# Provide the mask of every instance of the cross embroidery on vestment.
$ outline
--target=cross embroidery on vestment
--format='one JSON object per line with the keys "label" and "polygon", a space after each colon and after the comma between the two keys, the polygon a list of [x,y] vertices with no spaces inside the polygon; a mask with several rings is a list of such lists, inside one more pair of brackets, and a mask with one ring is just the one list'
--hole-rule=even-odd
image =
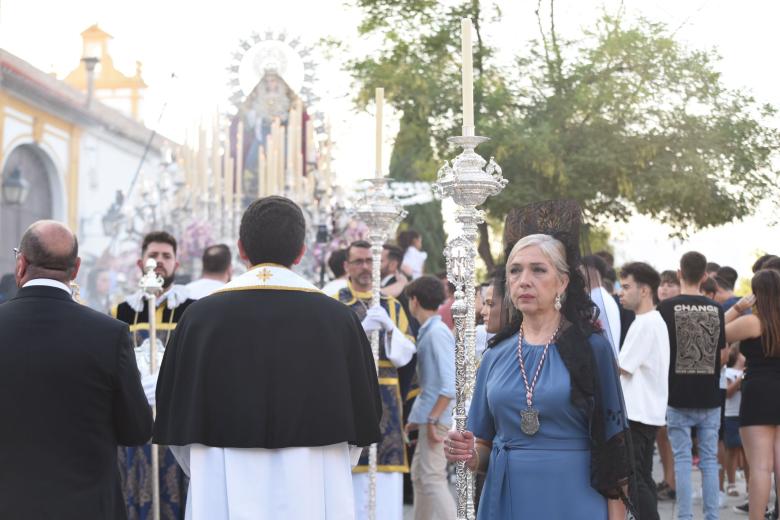
{"label": "cross embroidery on vestment", "polygon": [[265,268],[263,268],[258,272],[257,277],[264,283],[268,281],[272,276],[272,274],[269,269]]}

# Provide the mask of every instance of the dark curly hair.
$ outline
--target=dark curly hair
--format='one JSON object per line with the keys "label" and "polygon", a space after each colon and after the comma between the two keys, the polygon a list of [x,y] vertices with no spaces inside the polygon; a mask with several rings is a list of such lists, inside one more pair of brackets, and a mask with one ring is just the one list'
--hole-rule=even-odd
{"label": "dark curly hair", "polygon": [[[599,312],[598,308],[591,299],[589,293],[589,286],[584,277],[580,268],[582,264],[579,252],[568,238],[566,233],[552,233],[545,236],[550,236],[562,245],[566,252],[566,262],[568,269],[569,282],[562,303],[561,313],[566,320],[586,337],[601,330],[598,320]],[[519,331],[523,318],[521,313],[517,311],[511,298],[507,279],[505,293],[505,301],[511,313],[509,323],[490,340],[489,347],[493,347],[505,339],[515,334]],[[512,248],[506,247],[507,261],[509,261]],[[508,262],[507,270],[510,266]]]}

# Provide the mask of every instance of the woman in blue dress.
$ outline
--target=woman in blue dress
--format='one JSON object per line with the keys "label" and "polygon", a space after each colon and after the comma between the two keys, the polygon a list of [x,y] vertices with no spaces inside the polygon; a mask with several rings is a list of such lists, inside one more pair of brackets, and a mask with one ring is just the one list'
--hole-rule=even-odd
{"label": "woman in blue dress", "polygon": [[617,366],[609,342],[600,334],[594,305],[587,294],[584,280],[578,269],[579,252],[574,233],[540,234],[527,235],[516,243],[507,257],[507,293],[516,312],[510,324],[492,340],[480,363],[466,433],[450,432],[444,449],[450,461],[465,460],[470,470],[487,473],[479,505],[479,520],[524,519],[610,520],[625,517],[625,510],[618,498],[624,498],[630,472],[627,425]]}

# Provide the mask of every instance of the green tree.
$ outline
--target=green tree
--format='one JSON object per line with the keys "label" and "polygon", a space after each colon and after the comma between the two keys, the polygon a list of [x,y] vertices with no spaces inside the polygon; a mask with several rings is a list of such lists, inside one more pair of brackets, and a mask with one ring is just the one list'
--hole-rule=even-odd
{"label": "green tree", "polygon": [[[414,119],[414,113],[405,113],[401,119],[399,132],[396,138],[390,161],[389,174],[391,178],[406,181],[435,181],[436,162],[427,129]],[[443,251],[446,244],[446,237],[443,227],[443,221],[440,201],[433,201],[428,203],[407,206],[408,215],[399,227],[399,231],[405,229],[415,229],[423,235],[424,240],[423,247],[428,253],[425,268],[427,273],[437,273],[445,270]]]}
{"label": "green tree", "polygon": [[[391,104],[405,115],[407,137],[431,142],[433,163],[454,155],[445,138],[458,133],[460,123],[459,18],[470,15],[475,24],[475,115],[478,132],[493,139],[478,149],[484,156],[494,155],[510,182],[501,194],[488,200],[486,206],[493,218],[500,218],[512,207],[549,198],[574,198],[582,204],[589,223],[600,225],[641,212],[671,226],[678,234],[733,221],[751,214],[760,201],[777,194],[777,173],[771,166],[780,148],[780,134],[766,122],[775,115],[775,108],[758,102],[743,90],[726,88],[717,69],[718,57],[714,51],[691,50],[677,41],[667,27],[641,18],[630,22],[622,16],[603,16],[592,30],[574,39],[564,39],[556,32],[554,1],[537,8],[539,36],[517,59],[514,67],[502,69],[495,62],[494,51],[483,38],[484,25],[501,17],[497,9],[489,20],[479,0],[473,0],[450,6],[427,0],[358,0],[357,5],[365,14],[359,33],[382,37],[379,52],[353,60],[347,65],[360,89],[355,102],[365,106],[375,86],[386,86]],[[489,268],[493,266],[487,245],[487,227],[483,225],[480,252]],[[420,179],[430,174],[419,170]]]}
{"label": "green tree", "polygon": [[[366,107],[373,99],[373,89],[380,86],[385,88],[387,102],[402,113],[400,129],[391,159],[390,176],[402,180],[434,180],[442,159],[452,152],[445,139],[459,133],[460,121],[456,116],[460,111],[460,18],[469,15],[475,22],[476,36],[474,62],[477,79],[475,86],[475,107],[484,105],[483,78],[490,76],[500,85],[499,70],[486,66],[493,50],[484,44],[480,30],[483,14],[480,2],[470,1],[448,6],[432,0],[359,0],[354,4],[363,11],[364,17],[358,31],[361,36],[378,36],[383,40],[377,53],[355,58],[346,65],[359,89],[355,100],[357,107]],[[408,208],[410,213],[402,227],[411,227],[423,232],[429,254],[427,268],[431,273],[444,269],[442,251],[445,241],[439,202],[429,204]],[[483,226],[483,247],[488,249],[487,227]],[[488,254],[488,268],[493,269],[492,256]],[[481,117],[478,112],[475,116],[477,126]],[[503,95],[508,95],[508,89],[501,89]]]}

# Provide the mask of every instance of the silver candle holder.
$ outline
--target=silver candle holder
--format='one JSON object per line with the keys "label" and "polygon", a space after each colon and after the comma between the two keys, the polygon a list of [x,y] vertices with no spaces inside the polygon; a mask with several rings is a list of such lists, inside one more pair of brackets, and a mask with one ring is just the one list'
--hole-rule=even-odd
{"label": "silver candle holder", "polygon": [[[465,432],[467,416],[466,404],[473,392],[476,362],[475,357],[476,328],[475,317],[476,266],[477,254],[478,225],[484,221],[484,212],[477,209],[488,197],[497,195],[507,184],[501,169],[492,157],[487,163],[474,149],[490,138],[474,135],[463,135],[447,139],[464,150],[450,164],[446,162],[439,170],[433,192],[440,198],[451,197],[457,205],[456,220],[462,227],[461,233],[450,240],[444,252],[448,279],[456,288],[452,310],[452,314],[455,325],[456,400],[454,414],[455,426],[458,431]],[[458,462],[456,466],[457,520],[474,520],[474,492],[473,479],[464,462]],[[473,134],[473,128],[464,128],[464,134]]]}
{"label": "silver candle holder", "polygon": [[[139,286],[143,293],[144,297],[147,301],[149,333],[150,365],[150,374],[154,375],[157,371],[157,355],[156,304],[158,295],[162,293],[164,282],[163,278],[155,272],[157,261],[151,258],[146,261],[144,268],[145,273],[139,281]],[[151,443],[152,501],[152,520],[159,520],[161,512],[160,507],[159,455],[158,446]],[[156,406],[152,406],[152,413],[156,418]]]}
{"label": "silver candle holder", "polygon": [[[371,184],[357,203],[353,212],[356,217],[367,225],[372,254],[372,296],[371,307],[379,305],[381,297],[380,291],[381,279],[380,271],[381,255],[384,245],[390,237],[394,235],[398,225],[405,217],[407,213],[393,196],[389,189],[387,180],[383,177],[378,177],[370,180]],[[372,444],[369,449],[369,520],[375,520],[376,514],[377,444]],[[373,331],[370,338],[372,352],[378,376],[379,354],[379,331]]]}

